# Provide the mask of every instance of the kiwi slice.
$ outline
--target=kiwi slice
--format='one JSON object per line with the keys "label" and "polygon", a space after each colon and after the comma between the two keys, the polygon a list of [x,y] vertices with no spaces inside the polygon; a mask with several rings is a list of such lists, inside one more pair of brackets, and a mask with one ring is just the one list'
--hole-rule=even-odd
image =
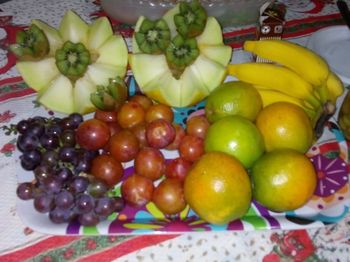
{"label": "kiwi slice", "polygon": [[185,38],[181,35],[175,36],[166,50],[166,59],[169,67],[172,72],[173,76],[177,79],[179,79],[181,75],[187,66],[191,65],[199,55],[200,52],[195,38]]}
{"label": "kiwi slice", "polygon": [[100,86],[102,85],[97,86],[97,91],[90,95],[90,99],[93,105],[97,108],[104,111],[118,110],[121,105],[126,101],[128,94],[128,90],[126,85],[124,81],[119,77],[109,80],[109,84],[106,86]]}
{"label": "kiwi slice", "polygon": [[74,43],[70,41],[66,41],[62,47],[56,51],[55,57],[56,61],[56,65],[60,72],[71,80],[75,80],[83,76],[87,69],[91,61],[90,53],[85,46],[81,43]]}
{"label": "kiwi slice", "polygon": [[140,27],[139,31],[135,33],[135,38],[138,45],[141,51],[148,54],[158,54],[163,53],[165,49],[166,49],[170,42],[170,30],[166,22],[162,19],[160,19],[153,21],[147,18],[145,18]]}
{"label": "kiwi slice", "polygon": [[205,9],[201,5],[198,0],[196,0],[189,3],[185,2],[181,2],[179,8],[180,12],[174,16],[174,22],[177,28],[178,33],[185,37],[191,38],[200,35],[203,31],[205,27],[207,19],[207,13]]}
{"label": "kiwi slice", "polygon": [[49,53],[49,49],[50,49],[48,40],[45,34],[39,27],[34,24],[32,24],[28,29],[19,31],[16,34],[16,43],[9,46],[11,52],[12,51],[18,59],[23,61],[38,60],[42,58]]}

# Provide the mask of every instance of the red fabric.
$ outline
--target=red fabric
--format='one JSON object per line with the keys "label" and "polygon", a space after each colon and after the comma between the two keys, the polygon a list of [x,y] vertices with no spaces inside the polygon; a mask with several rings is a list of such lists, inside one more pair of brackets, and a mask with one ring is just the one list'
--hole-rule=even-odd
{"label": "red fabric", "polygon": [[24,261],[29,259],[33,257],[50,249],[57,248],[68,244],[80,238],[78,237],[80,236],[69,236],[65,237],[59,236],[53,236],[55,237],[50,237],[46,239],[32,245],[26,247],[17,251],[16,251],[3,255],[0,256],[0,261],[6,262],[9,261]]}
{"label": "red fabric", "polygon": [[179,236],[179,234],[174,234],[170,235],[146,235],[133,238],[111,248],[95,254],[82,258],[76,261],[83,262],[97,261],[102,262],[108,262],[112,260],[128,254],[141,249],[147,247],[175,238]]}

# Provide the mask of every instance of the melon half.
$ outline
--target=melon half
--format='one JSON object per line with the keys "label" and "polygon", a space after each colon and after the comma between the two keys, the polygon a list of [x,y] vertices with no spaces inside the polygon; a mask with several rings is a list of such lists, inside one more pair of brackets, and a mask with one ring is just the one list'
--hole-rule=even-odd
{"label": "melon half", "polygon": [[[125,42],[122,36],[114,34],[109,20],[105,17],[101,17],[97,19],[90,25],[86,23],[77,15],[71,11],[67,11],[61,22],[58,30],[41,21],[33,19],[32,23],[38,26],[46,35],[50,46],[50,50],[46,57],[38,61],[17,61],[16,67],[26,84],[38,92],[38,96],[37,100],[46,107],[52,110],[68,114],[75,112],[83,114],[97,110],[90,100],[90,95],[97,90],[97,85],[108,85],[110,79],[114,79],[118,76],[123,79],[127,71],[128,55],[128,50]],[[82,43],[89,50],[92,59],[83,76],[77,79],[70,79],[62,74],[58,69],[56,65],[55,54],[56,50],[61,48],[66,41],[70,41],[74,43]]]}
{"label": "melon half", "polygon": [[[136,81],[142,92],[154,100],[174,107],[184,107],[192,105],[199,102],[209,95],[212,91],[222,83],[226,77],[226,65],[230,62],[232,54],[232,48],[228,46],[224,45],[221,27],[217,20],[213,17],[208,17],[205,28],[201,35],[197,36],[196,39],[200,54],[192,64],[186,67],[179,79],[176,79],[169,68],[164,54],[157,54],[157,55],[141,53],[134,36],[132,40],[132,47],[133,53],[129,55],[129,62]],[[163,18],[167,22],[173,38],[176,34],[176,29],[173,20],[174,16],[180,11],[178,5],[166,13]],[[135,31],[137,33],[145,17],[140,17],[135,26]]]}

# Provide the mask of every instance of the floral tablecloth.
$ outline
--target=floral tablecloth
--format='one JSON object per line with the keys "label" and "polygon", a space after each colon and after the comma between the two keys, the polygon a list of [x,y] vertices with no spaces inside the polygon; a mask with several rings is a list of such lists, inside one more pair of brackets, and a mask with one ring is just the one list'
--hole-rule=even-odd
{"label": "floral tablecloth", "polygon": [[[332,223],[318,228],[306,229],[300,223],[300,229],[292,230],[266,230],[245,232],[241,231],[226,231],[195,233],[149,235],[135,236],[120,235],[112,236],[53,236],[39,233],[22,223],[16,211],[16,196],[15,192],[17,181],[15,170],[16,160],[14,156],[16,136],[9,132],[11,125],[22,119],[44,111],[35,101],[35,93],[24,84],[14,66],[15,59],[7,50],[7,46],[14,41],[16,31],[28,25],[33,18],[39,18],[54,26],[58,26],[59,21],[67,9],[75,10],[84,20],[88,21],[105,14],[101,11],[98,1],[84,0],[60,0],[13,0],[0,4],[0,170],[0,188],[0,261],[171,261],[350,261],[350,213],[337,223]],[[287,11],[284,37],[296,39],[296,41],[304,42],[308,35],[322,27],[343,24],[334,1],[311,0],[313,1],[293,1],[282,1],[290,4]],[[225,42],[235,48],[236,60],[244,59],[244,54],[240,53],[240,48],[244,40],[255,38],[255,24],[246,26],[225,28]],[[114,30],[121,32],[128,41],[132,33],[132,27],[113,20]],[[301,8],[296,4],[301,2],[309,2]],[[330,143],[324,150],[333,150]]]}

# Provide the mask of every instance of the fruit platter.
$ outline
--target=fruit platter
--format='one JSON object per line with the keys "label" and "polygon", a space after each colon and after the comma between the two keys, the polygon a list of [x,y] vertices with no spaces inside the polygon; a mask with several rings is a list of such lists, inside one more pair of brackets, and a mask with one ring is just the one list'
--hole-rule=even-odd
{"label": "fruit platter", "polygon": [[215,17],[209,16],[198,1],[180,3],[156,20],[142,16],[138,19],[129,49],[121,35],[115,35],[107,17],[101,17],[88,24],[72,11],[67,11],[57,29],[42,21],[33,19],[31,26],[17,34],[16,41],[10,48],[17,58],[16,68],[27,85],[36,91],[33,97],[40,106],[28,118],[20,120],[13,128],[17,135],[16,163],[18,183],[17,192],[17,211],[24,223],[39,232],[58,235],[148,234],[211,231],[312,228],[338,222],[349,212],[350,204],[349,159],[350,115],[350,98],[344,85],[322,57],[309,49],[284,40],[251,40],[244,43],[243,50],[270,62],[259,63],[254,61],[237,64],[231,64],[232,48],[224,44],[221,26]]}

